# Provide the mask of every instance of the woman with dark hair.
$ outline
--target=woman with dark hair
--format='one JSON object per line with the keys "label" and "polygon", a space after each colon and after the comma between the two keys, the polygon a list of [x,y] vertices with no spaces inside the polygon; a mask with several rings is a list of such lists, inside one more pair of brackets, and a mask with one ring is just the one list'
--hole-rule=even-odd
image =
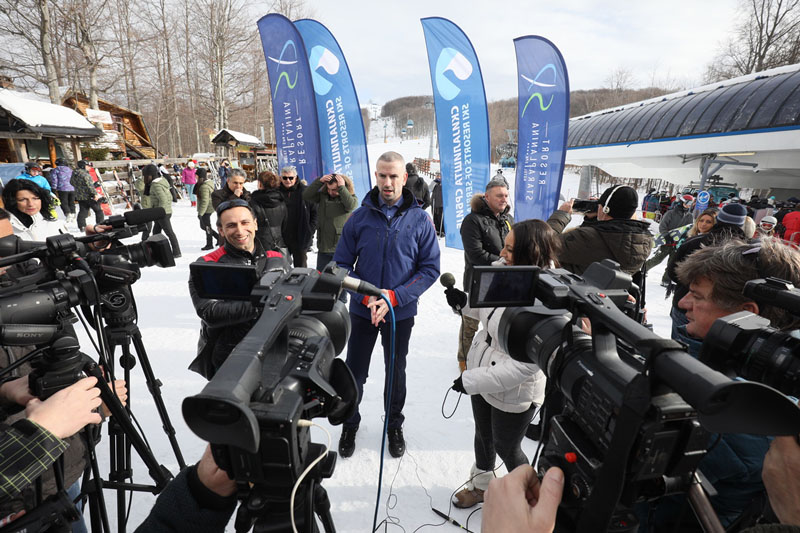
{"label": "woman with dark hair", "polygon": [[[470,396],[475,426],[474,446],[475,458],[466,487],[455,494],[453,504],[460,508],[468,508],[480,503],[491,479],[495,477],[496,456],[500,456],[508,471],[529,461],[521,448],[521,442],[534,415],[544,398],[545,375],[535,364],[515,361],[492,340],[498,338],[498,329],[504,308],[470,309],[466,304],[466,293],[448,288],[456,293],[448,293],[448,303],[460,303],[463,312],[481,321],[482,328],[475,336],[467,357],[467,368],[453,383],[452,389]],[[548,224],[540,220],[526,220],[513,225],[506,237],[500,254],[501,258],[495,265],[533,265],[545,268],[556,267],[560,244],[560,237]]]}
{"label": "woman with dark hair", "polygon": [[214,243],[219,240],[219,234],[215,232],[211,223],[211,215],[214,211],[211,200],[211,195],[214,190],[214,180],[208,179],[207,175],[208,169],[204,167],[199,167],[196,172],[196,177],[197,181],[194,188],[194,192],[196,196],[198,218],[200,222],[200,226],[206,236],[206,245],[201,250],[205,251],[210,250],[214,247]]}
{"label": "woman with dark hair", "polygon": [[152,208],[160,207],[164,209],[166,215],[162,218],[154,221],[153,235],[158,234],[163,230],[170,240],[174,258],[181,258],[181,252],[179,242],[175,233],[171,225],[172,203],[172,195],[170,191],[170,184],[167,179],[161,175],[156,165],[150,164],[145,166],[142,170],[143,175],[145,179],[145,189],[144,194],[150,196]]}
{"label": "woman with dark hair", "polygon": [[249,201],[255,215],[258,226],[256,237],[261,243],[265,251],[271,250],[281,252],[285,258],[289,259],[288,248],[283,236],[286,232],[288,209],[280,190],[280,178],[272,172],[265,171],[258,174],[258,190],[253,192]]}
{"label": "woman with dark hair", "polygon": [[66,226],[61,222],[57,221],[51,212],[53,201],[50,193],[30,180],[14,179],[7,184],[2,193],[5,209],[9,212],[11,223],[14,233],[24,240],[35,241],[43,241],[49,236],[67,232]]}

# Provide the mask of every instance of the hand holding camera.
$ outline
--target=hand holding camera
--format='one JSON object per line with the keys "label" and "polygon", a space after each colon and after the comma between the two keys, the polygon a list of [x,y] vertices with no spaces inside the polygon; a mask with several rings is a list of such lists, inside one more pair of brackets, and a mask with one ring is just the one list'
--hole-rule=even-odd
{"label": "hand holding camera", "polygon": [[88,424],[97,424],[101,422],[101,416],[96,410],[101,405],[100,390],[96,387],[97,379],[93,376],[82,379],[70,386],[59,391],[45,401],[34,398],[27,403],[26,410],[26,417],[60,438],[66,438],[76,433]]}

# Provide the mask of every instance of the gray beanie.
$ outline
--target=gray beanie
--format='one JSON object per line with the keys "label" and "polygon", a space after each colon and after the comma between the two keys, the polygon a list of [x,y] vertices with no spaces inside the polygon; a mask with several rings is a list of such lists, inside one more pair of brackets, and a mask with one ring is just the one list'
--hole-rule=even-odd
{"label": "gray beanie", "polygon": [[747,215],[747,208],[741,204],[735,203],[728,203],[723,206],[717,216],[717,222],[720,223],[735,225],[742,228],[745,222]]}

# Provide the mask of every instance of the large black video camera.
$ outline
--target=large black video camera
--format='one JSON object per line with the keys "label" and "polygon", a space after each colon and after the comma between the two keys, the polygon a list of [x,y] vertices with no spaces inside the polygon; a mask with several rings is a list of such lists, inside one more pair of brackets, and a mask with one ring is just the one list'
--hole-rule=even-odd
{"label": "large black video camera", "polygon": [[[716,320],[710,329],[704,341],[700,360],[724,373],[767,384],[788,395],[800,397],[800,341],[795,332],[784,332],[771,327],[768,319],[746,311],[742,311]],[[743,293],[761,306],[773,306],[787,311],[796,317],[800,317],[800,291],[787,281],[774,278],[747,281]]]}
{"label": "large black video camera", "polygon": [[[343,360],[336,358],[346,344],[350,331],[349,314],[338,298],[346,272],[331,265],[322,272],[305,268],[296,268],[288,272],[278,268],[267,271],[249,292],[247,288],[254,278],[254,267],[192,263],[192,279],[202,297],[248,298],[261,309],[259,318],[244,338],[235,348],[200,394],[184,399],[183,413],[188,426],[201,438],[211,443],[215,461],[239,484],[239,497],[243,502],[237,516],[237,530],[247,530],[258,520],[256,530],[288,530],[290,510],[289,495],[307,467],[322,454],[324,448],[311,442],[310,429],[305,421],[324,416],[335,426],[352,416],[357,400],[355,380]],[[312,531],[311,499],[318,497],[311,482],[297,507],[305,505],[297,524],[300,530]],[[332,474],[336,454],[331,452],[309,477],[317,481]]]}
{"label": "large black video camera", "polygon": [[[536,267],[475,267],[470,306],[475,307],[524,306],[505,309],[500,320],[499,346],[518,361],[535,363],[548,377],[547,395],[543,409],[542,453],[537,462],[541,474],[552,465],[564,469],[566,482],[556,528],[565,531],[635,531],[639,525],[631,507],[638,501],[687,490],[708,443],[708,431],[780,435],[797,434],[800,429],[800,411],[787,397],[763,384],[731,380],[687,354],[677,342],[659,337],[620,310],[626,305],[630,277],[618,271],[618,264],[608,260],[591,265],[581,277],[562,269],[543,270]],[[591,336],[578,327],[585,316],[591,322]]]}

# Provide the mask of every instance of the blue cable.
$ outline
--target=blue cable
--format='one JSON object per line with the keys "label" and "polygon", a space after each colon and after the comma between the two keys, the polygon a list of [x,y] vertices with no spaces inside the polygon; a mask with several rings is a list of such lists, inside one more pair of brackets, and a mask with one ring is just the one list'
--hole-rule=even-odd
{"label": "blue cable", "polygon": [[391,318],[390,353],[390,363],[388,385],[389,388],[386,401],[381,447],[380,461],[376,503],[373,522],[373,533],[376,529],[378,512],[380,504],[383,470],[385,451],[385,444],[388,431],[388,422],[392,396],[394,375],[395,357],[395,314],[391,303],[388,297],[384,293],[380,296],[387,303]]}

